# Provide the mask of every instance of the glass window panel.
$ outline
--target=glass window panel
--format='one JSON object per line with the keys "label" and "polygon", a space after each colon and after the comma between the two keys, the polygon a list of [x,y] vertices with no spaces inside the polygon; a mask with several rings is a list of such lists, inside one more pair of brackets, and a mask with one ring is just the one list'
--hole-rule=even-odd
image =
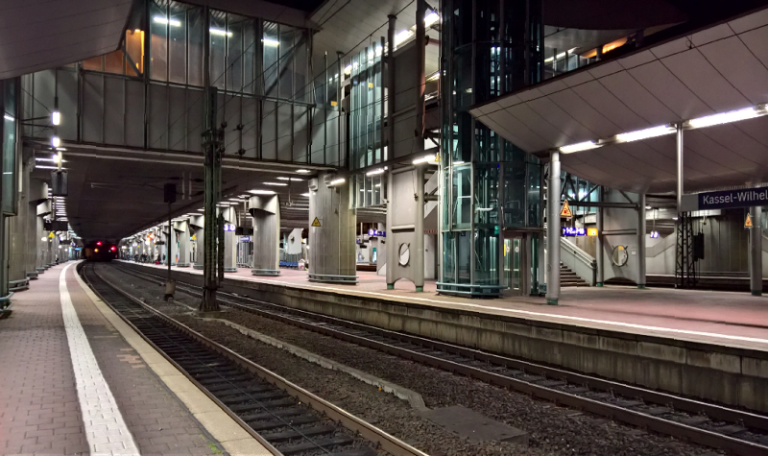
{"label": "glass window panel", "polygon": [[167,60],[167,47],[169,20],[165,6],[156,5],[154,2],[150,4],[150,77],[155,80],[163,81],[167,80],[168,65]]}
{"label": "glass window panel", "polygon": [[242,55],[243,65],[243,91],[250,94],[257,93],[256,76],[259,70],[256,67],[256,56],[258,50],[256,40],[256,21],[250,20],[244,23],[243,30],[243,51]]}
{"label": "glass window panel", "polygon": [[168,43],[169,47],[169,81],[182,84],[186,83],[187,54],[186,43],[186,31],[187,23],[186,8],[181,7],[176,4],[172,4],[169,26],[169,33],[170,35]]}
{"label": "glass window panel", "polygon": [[83,61],[83,69],[88,70],[99,71],[103,71],[103,56],[94,57]]}
{"label": "glass window panel", "polygon": [[452,232],[445,232],[443,235],[443,259],[442,263],[443,267],[443,274],[442,281],[445,283],[456,283],[456,251],[457,235],[460,233]]}
{"label": "glass window panel", "polygon": [[244,18],[230,14],[228,18],[227,48],[228,48],[226,64],[227,80],[227,90],[239,92],[243,89],[243,61],[242,57],[243,49],[243,36]]}
{"label": "glass window panel", "polygon": [[475,189],[474,196],[476,204],[475,211],[475,221],[476,225],[484,228],[491,229],[498,227],[498,202],[499,168],[497,166],[485,167],[477,166],[475,174]]}
{"label": "glass window panel", "polygon": [[221,89],[225,89],[226,85],[226,78],[225,73],[226,63],[226,50],[228,34],[227,29],[226,13],[216,11],[212,11],[210,21],[210,72],[211,84]]}
{"label": "glass window panel", "polygon": [[204,28],[205,22],[203,12],[197,8],[190,8],[187,13],[188,29],[188,84],[198,86],[204,86],[204,66],[203,62],[204,42]]}
{"label": "glass window panel", "polygon": [[125,36],[125,48],[126,52],[125,67],[125,74],[132,76],[137,76],[143,74],[144,56],[144,31],[138,30],[127,30]]}
{"label": "glass window panel", "polygon": [[540,226],[542,222],[541,187],[541,181],[542,165],[535,163],[528,163],[528,191],[527,193],[528,197],[527,206],[528,218],[527,225],[531,227],[536,226]]}
{"label": "glass window panel", "polygon": [[13,214],[17,213],[16,180],[18,171],[16,167],[16,120],[17,114],[15,98],[16,94],[16,81],[19,79],[10,79],[0,84],[4,89],[3,99],[4,105],[3,128],[2,147],[2,168],[3,172],[2,185],[2,209],[4,213]]}
{"label": "glass window panel", "polygon": [[295,30],[291,27],[281,25],[279,31],[279,48],[280,56],[278,65],[279,89],[279,97],[285,99],[291,99],[295,92],[294,81],[293,83],[295,69],[294,60],[296,54],[294,46],[294,41],[297,34]]}
{"label": "glass window panel", "polygon": [[294,82],[295,86],[293,96],[296,101],[303,102],[307,102],[307,93],[309,92],[308,50],[308,44],[306,34],[308,32],[301,30],[296,30],[296,43],[294,59],[294,73],[295,71]]}
{"label": "glass window panel", "polygon": [[471,165],[454,166],[453,173],[453,186],[452,193],[453,201],[450,208],[452,215],[454,228],[461,229],[468,229],[471,225]]}
{"label": "glass window panel", "polygon": [[475,272],[474,283],[478,285],[499,285],[499,275],[498,271],[499,261],[499,244],[498,246],[499,238],[498,231],[491,228],[480,228],[475,231]]}
{"label": "glass window panel", "polygon": [[471,249],[471,232],[469,231],[455,232],[456,240],[455,257],[457,260],[457,278],[456,283],[467,284],[471,282],[471,270],[470,272],[472,254]]}
{"label": "glass window panel", "polygon": [[278,70],[277,65],[279,41],[278,38],[278,25],[270,22],[264,22],[264,36],[262,41],[263,45],[263,66],[265,94],[271,97],[277,97],[277,80]]}
{"label": "glass window panel", "polygon": [[104,56],[104,65],[105,63],[104,71],[110,73],[123,74],[124,70],[124,66],[123,61],[124,59],[122,50],[117,50]]}

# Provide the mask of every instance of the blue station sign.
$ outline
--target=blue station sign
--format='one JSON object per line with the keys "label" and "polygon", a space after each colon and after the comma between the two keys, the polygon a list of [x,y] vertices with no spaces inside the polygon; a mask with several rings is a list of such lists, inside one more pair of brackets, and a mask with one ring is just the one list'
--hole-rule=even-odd
{"label": "blue station sign", "polygon": [[587,228],[581,227],[562,227],[562,235],[568,237],[584,236],[587,234],[586,229]]}
{"label": "blue station sign", "polygon": [[692,195],[683,195],[683,211],[708,210],[717,209],[738,208],[768,205],[768,187],[740,189],[700,193]]}

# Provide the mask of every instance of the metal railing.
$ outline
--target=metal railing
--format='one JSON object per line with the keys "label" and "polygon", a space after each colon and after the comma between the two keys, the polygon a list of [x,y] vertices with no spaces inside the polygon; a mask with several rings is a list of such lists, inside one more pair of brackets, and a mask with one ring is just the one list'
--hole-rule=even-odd
{"label": "metal railing", "polygon": [[590,284],[590,286],[595,286],[597,275],[597,264],[596,259],[583,250],[575,244],[566,238],[560,237],[561,256],[561,263],[569,268],[579,277]]}

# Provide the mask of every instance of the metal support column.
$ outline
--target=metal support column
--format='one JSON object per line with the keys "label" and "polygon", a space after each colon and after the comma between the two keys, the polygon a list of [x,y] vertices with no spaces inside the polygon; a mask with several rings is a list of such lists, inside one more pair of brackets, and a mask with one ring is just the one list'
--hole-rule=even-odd
{"label": "metal support column", "polygon": [[216,126],[216,114],[217,92],[216,87],[208,87],[206,91],[206,130],[204,134],[204,151],[205,155],[204,176],[204,275],[203,298],[199,307],[199,311],[218,311],[219,307],[216,298],[218,283],[216,274],[218,259],[218,224],[217,209],[221,163],[221,155],[220,146],[221,142],[220,133],[223,137],[223,130],[219,130]]}
{"label": "metal support column", "polygon": [[638,194],[638,206],[637,210],[638,214],[637,237],[637,249],[638,271],[638,276],[637,287],[643,290],[646,286],[646,248],[645,244],[646,238],[646,194]]}
{"label": "metal support column", "polygon": [[753,226],[750,230],[749,236],[750,240],[749,262],[750,278],[750,288],[752,296],[761,296],[763,287],[762,268],[762,228],[761,224],[762,212],[762,207],[756,206],[751,209]]}
{"label": "metal support column", "polygon": [[679,124],[675,127],[677,128],[676,139],[676,157],[677,171],[676,175],[677,179],[676,193],[677,203],[677,212],[682,213],[682,197],[684,190],[684,135],[682,124]]}
{"label": "metal support column", "polygon": [[414,272],[413,276],[416,289],[417,292],[422,292],[424,284],[424,210],[425,198],[424,191],[425,171],[426,165],[416,166],[415,172],[416,176],[416,206],[414,238],[415,250],[416,255],[414,259]]}
{"label": "metal support column", "polygon": [[[597,227],[598,233],[596,241],[596,255],[597,269],[596,286],[601,288],[604,284],[604,236],[603,232],[604,228],[604,214],[605,208],[600,206],[597,210]],[[598,189],[598,200],[601,204],[604,199],[604,190],[602,186]]]}
{"label": "metal support column", "polygon": [[548,305],[557,305],[560,294],[560,197],[561,190],[560,175],[560,162],[559,151],[552,151],[550,154],[550,162],[548,192],[548,208],[547,231],[549,276],[547,286],[547,292],[546,297]]}

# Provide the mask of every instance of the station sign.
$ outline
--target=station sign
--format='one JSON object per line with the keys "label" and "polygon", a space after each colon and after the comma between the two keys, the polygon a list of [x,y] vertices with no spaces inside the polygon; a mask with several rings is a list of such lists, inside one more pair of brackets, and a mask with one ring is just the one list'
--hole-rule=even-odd
{"label": "station sign", "polygon": [[234,232],[236,229],[235,225],[233,224],[224,224],[224,231],[227,232]]}
{"label": "station sign", "polygon": [[381,230],[368,229],[368,236],[371,237],[386,237],[386,232]]}
{"label": "station sign", "polygon": [[584,236],[587,234],[586,228],[582,227],[562,227],[562,235],[567,237],[571,237]]}
{"label": "station sign", "polygon": [[704,210],[719,209],[737,208],[768,205],[768,187],[740,189],[700,193],[688,195],[683,195],[682,202],[682,210],[687,212]]}
{"label": "station sign", "polygon": [[243,243],[251,242],[251,237],[249,236],[241,236],[239,240],[241,241],[239,242],[245,242]]}
{"label": "station sign", "polygon": [[598,229],[596,228],[587,228],[587,236],[590,237],[597,237],[598,235]]}

